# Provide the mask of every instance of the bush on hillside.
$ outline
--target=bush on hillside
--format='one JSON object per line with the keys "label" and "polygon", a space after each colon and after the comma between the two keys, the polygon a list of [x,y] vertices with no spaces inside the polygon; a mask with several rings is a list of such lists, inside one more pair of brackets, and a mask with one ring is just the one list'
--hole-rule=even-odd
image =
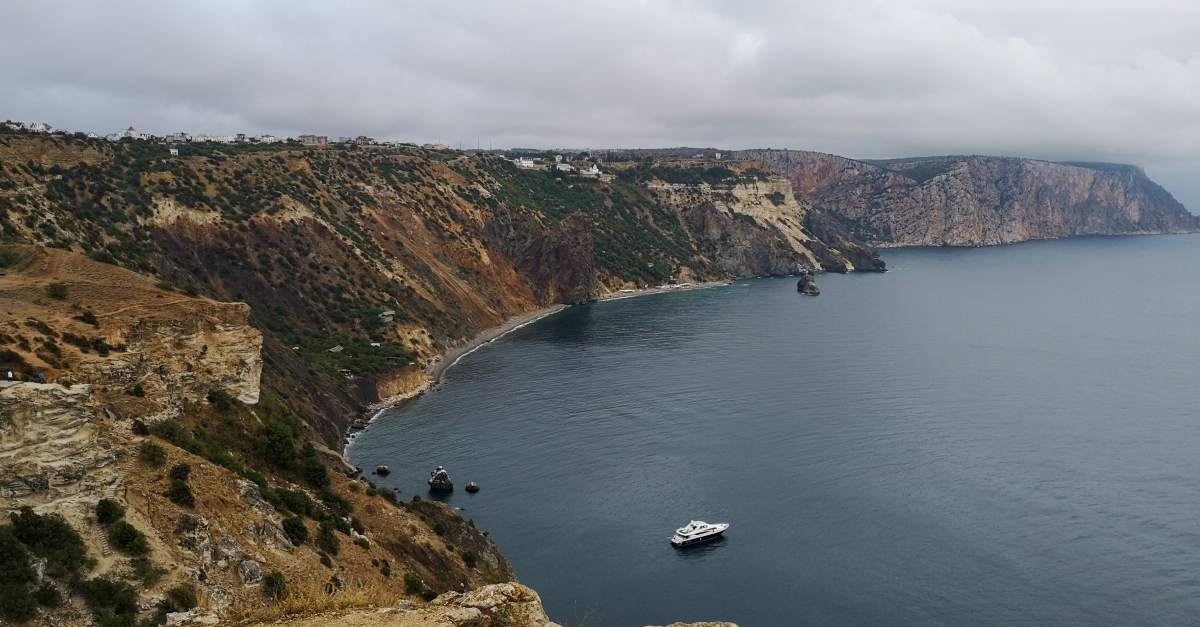
{"label": "bush on hillside", "polygon": [[160,446],[151,442],[146,442],[142,444],[139,453],[139,458],[142,462],[147,464],[154,468],[159,468],[163,466],[167,460],[165,450]]}
{"label": "bush on hillside", "polygon": [[37,608],[37,602],[33,597],[28,588],[36,579],[36,574],[32,566],[29,553],[13,532],[13,527],[0,525],[0,619],[15,622],[22,622],[34,616]]}
{"label": "bush on hillside", "polygon": [[331,555],[337,555],[340,550],[340,540],[337,535],[335,522],[329,520],[325,520],[320,523],[319,531],[315,543],[319,548]]}
{"label": "bush on hillside", "polygon": [[168,591],[168,596],[180,610],[186,611],[195,608],[198,604],[198,599],[194,590],[187,586],[180,585],[173,588]]}
{"label": "bush on hillside", "polygon": [[103,498],[97,503],[96,512],[97,521],[101,524],[110,524],[122,518],[126,512],[126,508],[118,502],[107,498]]}
{"label": "bush on hillside", "polygon": [[67,300],[69,293],[68,287],[64,284],[55,282],[47,285],[45,289],[46,294],[49,298],[57,300]]}
{"label": "bush on hillside", "polygon": [[137,600],[138,592],[129,583],[113,581],[101,576],[90,580],[77,580],[71,586],[84,600],[95,616],[102,627],[133,626],[138,612]]}
{"label": "bush on hillside", "polygon": [[38,515],[29,506],[25,506],[17,513],[10,513],[14,535],[34,554],[47,559],[47,574],[57,578],[71,574],[84,565],[87,553],[86,546],[80,536],[60,514]]}
{"label": "bush on hillside", "polygon": [[220,411],[229,411],[236,405],[237,399],[223,389],[217,389],[209,392],[206,397],[206,400]]}
{"label": "bush on hillside", "polygon": [[405,585],[406,592],[410,594],[418,594],[424,591],[425,587],[421,578],[413,574],[405,574],[403,578]]}
{"label": "bush on hillside", "polygon": [[286,597],[288,593],[288,587],[284,575],[279,571],[273,571],[264,577],[264,592],[275,599],[281,599]]}
{"label": "bush on hillside", "polygon": [[308,530],[303,520],[297,516],[282,520],[282,527],[285,533],[293,545],[299,545],[307,541],[308,537]]}
{"label": "bush on hillside", "polygon": [[132,555],[143,555],[149,552],[150,548],[147,537],[131,524],[123,520],[118,520],[109,527],[109,541],[119,550]]}

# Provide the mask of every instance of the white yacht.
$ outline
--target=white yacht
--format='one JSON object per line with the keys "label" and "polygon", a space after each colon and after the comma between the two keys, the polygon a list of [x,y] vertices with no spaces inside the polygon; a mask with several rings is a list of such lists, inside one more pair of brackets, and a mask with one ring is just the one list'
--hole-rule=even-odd
{"label": "white yacht", "polygon": [[721,536],[729,527],[728,523],[709,524],[702,521],[691,521],[687,526],[677,529],[675,534],[670,541],[673,547],[681,547],[713,540]]}

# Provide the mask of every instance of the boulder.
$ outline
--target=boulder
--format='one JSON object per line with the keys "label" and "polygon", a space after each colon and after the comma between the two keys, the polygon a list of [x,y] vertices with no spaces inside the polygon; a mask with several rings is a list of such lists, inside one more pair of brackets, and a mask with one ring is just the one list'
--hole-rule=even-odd
{"label": "boulder", "polygon": [[801,276],[797,286],[797,290],[802,293],[808,295],[815,296],[820,294],[820,290],[816,284],[814,276],[808,273],[806,273]]}
{"label": "boulder", "polygon": [[238,570],[245,584],[249,585],[257,583],[261,581],[263,577],[261,565],[257,561],[251,560],[244,560],[238,564]]}

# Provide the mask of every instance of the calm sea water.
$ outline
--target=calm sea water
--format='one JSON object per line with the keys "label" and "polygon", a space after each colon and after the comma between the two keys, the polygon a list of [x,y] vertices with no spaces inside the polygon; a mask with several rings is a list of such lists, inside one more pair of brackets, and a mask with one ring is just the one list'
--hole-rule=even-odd
{"label": "calm sea water", "polygon": [[[477,480],[481,493],[456,492],[446,500],[491,533],[526,584],[538,590],[553,621],[630,627],[679,621],[729,620],[745,627],[807,625],[1185,625],[1200,620],[1200,236],[1076,239],[980,249],[887,250],[888,274],[822,275],[816,299],[796,294],[794,278],[739,281],[729,287],[573,307],[476,351],[448,372],[441,389],[381,417],[350,446],[348,456],[364,468],[388,463],[403,497],[424,494],[429,469],[445,464],[458,485]],[[676,551],[666,539],[692,518],[733,524],[724,541]]]}

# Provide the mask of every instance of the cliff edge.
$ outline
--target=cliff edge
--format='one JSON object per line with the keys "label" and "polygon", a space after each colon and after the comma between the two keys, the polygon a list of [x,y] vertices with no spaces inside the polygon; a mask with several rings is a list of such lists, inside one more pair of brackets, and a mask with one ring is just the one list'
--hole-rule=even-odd
{"label": "cliff edge", "polygon": [[1096,163],[1056,163],[1011,157],[955,156],[865,162],[817,152],[769,150],[738,153],[742,159],[761,159],[790,181],[796,196],[845,218],[858,235],[874,246],[981,246],[1086,235],[1191,233],[1200,230],[1200,221],[1136,166]]}

